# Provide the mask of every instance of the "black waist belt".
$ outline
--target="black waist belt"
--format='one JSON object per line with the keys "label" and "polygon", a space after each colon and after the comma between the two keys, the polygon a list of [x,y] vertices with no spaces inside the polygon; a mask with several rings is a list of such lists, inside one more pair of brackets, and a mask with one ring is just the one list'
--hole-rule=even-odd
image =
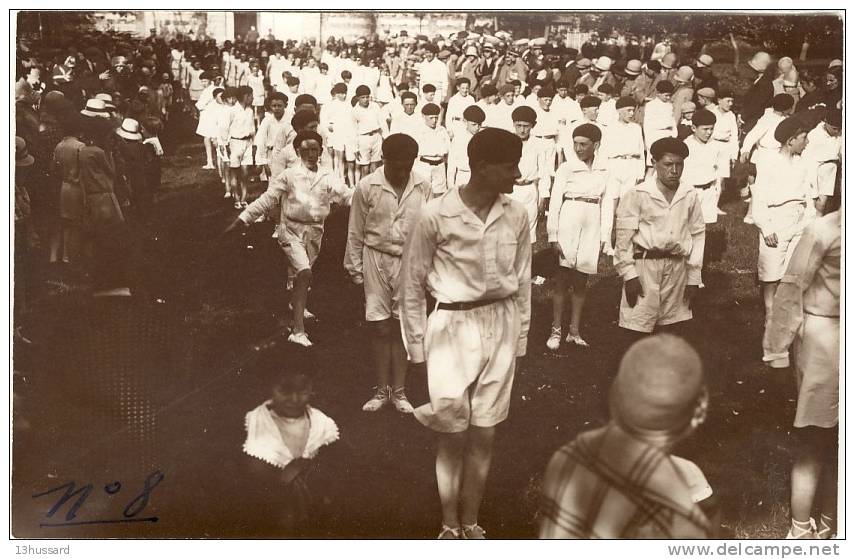
{"label": "black waist belt", "polygon": [[637,247],[633,254],[634,260],[667,259],[680,260],[684,259],[684,256],[674,254],[674,253],[654,249],[648,250]]}
{"label": "black waist belt", "polygon": [[252,139],[252,135],[248,135],[250,136],[240,137],[241,138],[235,137],[231,137],[232,140],[237,140],[246,141]]}
{"label": "black waist belt", "polygon": [[595,204],[599,204],[601,198],[595,197],[575,196],[568,194],[564,194],[563,199],[565,201],[576,201],[586,203]]}
{"label": "black waist belt", "polygon": [[439,165],[443,163],[443,159],[437,160],[435,160],[429,159],[425,157],[420,157],[419,160],[430,165],[435,166]]}
{"label": "black waist belt", "polygon": [[716,181],[714,180],[707,183],[700,185],[694,185],[694,188],[704,190],[708,189],[713,186]]}
{"label": "black waist belt", "polygon": [[437,308],[441,310],[464,311],[486,306],[503,300],[505,299],[486,299],[488,300],[483,300],[468,302],[446,303],[439,303]]}

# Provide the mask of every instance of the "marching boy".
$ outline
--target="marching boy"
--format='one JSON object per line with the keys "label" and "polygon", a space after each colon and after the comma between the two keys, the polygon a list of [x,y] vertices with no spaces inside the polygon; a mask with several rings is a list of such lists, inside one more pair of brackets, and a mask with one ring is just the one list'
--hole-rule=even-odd
{"label": "marching boy", "polygon": [[364,411],[375,412],[391,402],[400,413],[412,413],[413,409],[404,392],[407,363],[407,355],[400,332],[397,288],[404,242],[423,207],[431,195],[430,182],[413,172],[413,165],[418,153],[418,143],[406,134],[392,134],[384,140],[382,146],[383,165],[360,181],[354,193],[350,216],[344,264],[354,283],[364,286],[366,317],[373,331],[371,343],[377,382],[374,395],[363,407]]}

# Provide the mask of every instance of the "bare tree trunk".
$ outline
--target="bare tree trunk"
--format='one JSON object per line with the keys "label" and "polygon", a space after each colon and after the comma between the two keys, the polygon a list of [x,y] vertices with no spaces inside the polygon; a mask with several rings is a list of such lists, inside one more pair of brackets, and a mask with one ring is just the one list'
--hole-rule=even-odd
{"label": "bare tree trunk", "polygon": [[804,62],[807,60],[807,56],[810,45],[810,39],[808,35],[806,35],[803,41],[799,58],[800,62]]}
{"label": "bare tree trunk", "polygon": [[737,42],[732,32],[729,36],[734,52],[734,68],[738,68],[740,60],[739,51],[739,47]]}

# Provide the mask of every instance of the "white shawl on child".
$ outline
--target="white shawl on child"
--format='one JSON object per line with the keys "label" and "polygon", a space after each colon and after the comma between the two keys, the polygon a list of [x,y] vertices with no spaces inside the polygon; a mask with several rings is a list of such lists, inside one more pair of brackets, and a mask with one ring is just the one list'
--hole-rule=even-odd
{"label": "white shawl on child", "polygon": [[[284,442],[268,407],[273,402],[270,399],[246,414],[245,425],[247,432],[247,438],[243,446],[243,451],[248,455],[261,460],[279,468],[284,468],[295,459]],[[301,458],[312,459],[323,446],[333,443],[339,439],[339,432],[336,423],[329,417],[315,408],[309,407],[307,411],[309,416],[309,433],[306,445]]]}

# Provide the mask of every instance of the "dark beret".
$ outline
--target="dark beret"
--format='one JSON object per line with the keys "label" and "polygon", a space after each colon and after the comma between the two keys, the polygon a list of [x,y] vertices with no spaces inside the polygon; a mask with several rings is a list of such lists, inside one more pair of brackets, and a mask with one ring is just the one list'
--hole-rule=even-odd
{"label": "dark beret", "polygon": [[405,91],[403,92],[402,92],[400,97],[402,102],[407,99],[417,100],[417,98],[416,94],[410,91]]}
{"label": "dark beret", "polygon": [[435,55],[438,51],[438,47],[435,44],[431,43],[427,43],[423,47],[425,51],[434,53]]}
{"label": "dark beret", "polygon": [[223,94],[223,98],[237,98],[239,95],[238,88],[234,87],[226,87]]}
{"label": "dark beret", "polygon": [[599,107],[603,101],[597,97],[591,96],[587,96],[582,98],[580,102],[580,106],[582,109],[595,107]]}
{"label": "dark beret", "polygon": [[617,110],[624,108],[632,107],[633,108],[637,108],[638,104],[634,97],[630,96],[623,96],[618,99],[615,106]]}
{"label": "dark beret", "polygon": [[522,140],[515,134],[499,128],[485,128],[473,136],[467,147],[467,152],[470,162],[475,161],[498,164],[519,162],[522,152]]}
{"label": "dark beret", "polygon": [[782,94],[775,95],[772,100],[772,107],[775,111],[784,112],[788,110],[793,107],[794,103],[794,99],[791,95],[784,93],[780,93]]}
{"label": "dark beret", "polygon": [[549,87],[542,87],[538,92],[537,94],[538,98],[548,97],[551,98],[555,95],[553,90]]}
{"label": "dark beret", "polygon": [[365,85],[361,85],[356,88],[355,95],[357,97],[368,95],[370,95],[371,91],[369,87]]}
{"label": "dark beret", "polygon": [[657,83],[656,88],[657,93],[674,93],[674,87],[672,83],[664,80]]}
{"label": "dark beret", "polygon": [[610,95],[614,93],[614,87],[611,85],[607,83],[603,83],[597,88],[597,92]]}
{"label": "dark beret", "polygon": [[481,89],[481,97],[487,97],[498,94],[498,91],[495,85],[491,84],[484,84]]}
{"label": "dark beret", "polygon": [[465,109],[463,113],[463,120],[470,122],[475,122],[482,125],[486,118],[485,113],[482,108],[475,105],[471,105]]}
{"label": "dark beret", "polygon": [[519,121],[528,122],[532,125],[536,123],[536,113],[533,108],[526,105],[518,107],[514,109],[511,115],[512,117],[512,121],[517,122]]}
{"label": "dark beret", "polygon": [[299,106],[305,104],[309,104],[317,106],[317,101],[315,97],[309,94],[301,94],[296,97],[295,102],[295,106]]}
{"label": "dark beret", "polygon": [[654,161],[657,161],[667,154],[677,155],[684,159],[689,155],[688,147],[683,141],[673,137],[666,137],[658,140],[653,143],[650,149],[651,155]]}
{"label": "dark beret", "polygon": [[589,93],[589,89],[587,85],[583,84],[579,84],[574,87],[574,92],[576,96],[582,95],[586,95]]}
{"label": "dark beret", "polygon": [[587,138],[594,142],[599,142],[602,137],[602,133],[599,127],[590,123],[586,123],[574,128],[573,135],[574,138],[579,136]]}
{"label": "dark beret", "polygon": [[791,117],[786,118],[778,124],[775,130],[774,135],[775,140],[783,144],[792,138],[807,130],[806,126],[803,123],[798,117],[791,116]]}
{"label": "dark beret", "polygon": [[398,160],[414,160],[418,154],[418,143],[410,135],[399,133],[388,136],[382,143],[382,152],[383,158]]}
{"label": "dark beret", "polygon": [[437,91],[437,89],[435,85],[428,83],[429,84],[425,84],[422,88],[423,93],[428,93]]}
{"label": "dark beret", "polygon": [[224,88],[220,87],[216,87],[212,92],[212,96],[215,97],[225,91]]}
{"label": "dark beret", "polygon": [[708,126],[715,125],[716,121],[716,117],[711,111],[704,109],[694,111],[692,119],[692,124],[695,126]]}
{"label": "dark beret", "polygon": [[[304,131],[299,132],[293,141],[293,146],[295,150],[299,150],[300,147],[304,141],[311,140],[315,140],[321,146],[323,146],[323,140],[321,136],[317,132],[306,130],[302,130]],[[308,110],[303,112],[309,112]]]}
{"label": "dark beret", "polygon": [[438,116],[441,112],[441,108],[437,104],[433,103],[428,103],[422,107],[422,114],[426,116]]}
{"label": "dark beret", "polygon": [[660,72],[662,68],[661,63],[657,60],[651,60],[646,63],[647,68],[652,71],[655,72]]}
{"label": "dark beret", "polygon": [[314,121],[315,122],[319,121],[319,118],[316,113],[312,110],[298,110],[294,115],[291,120],[291,125],[296,129],[305,127],[309,123]]}
{"label": "dark beret", "polygon": [[347,92],[347,85],[341,82],[339,82],[333,86],[332,91],[331,89],[331,94],[335,95],[336,94],[346,94]]}

